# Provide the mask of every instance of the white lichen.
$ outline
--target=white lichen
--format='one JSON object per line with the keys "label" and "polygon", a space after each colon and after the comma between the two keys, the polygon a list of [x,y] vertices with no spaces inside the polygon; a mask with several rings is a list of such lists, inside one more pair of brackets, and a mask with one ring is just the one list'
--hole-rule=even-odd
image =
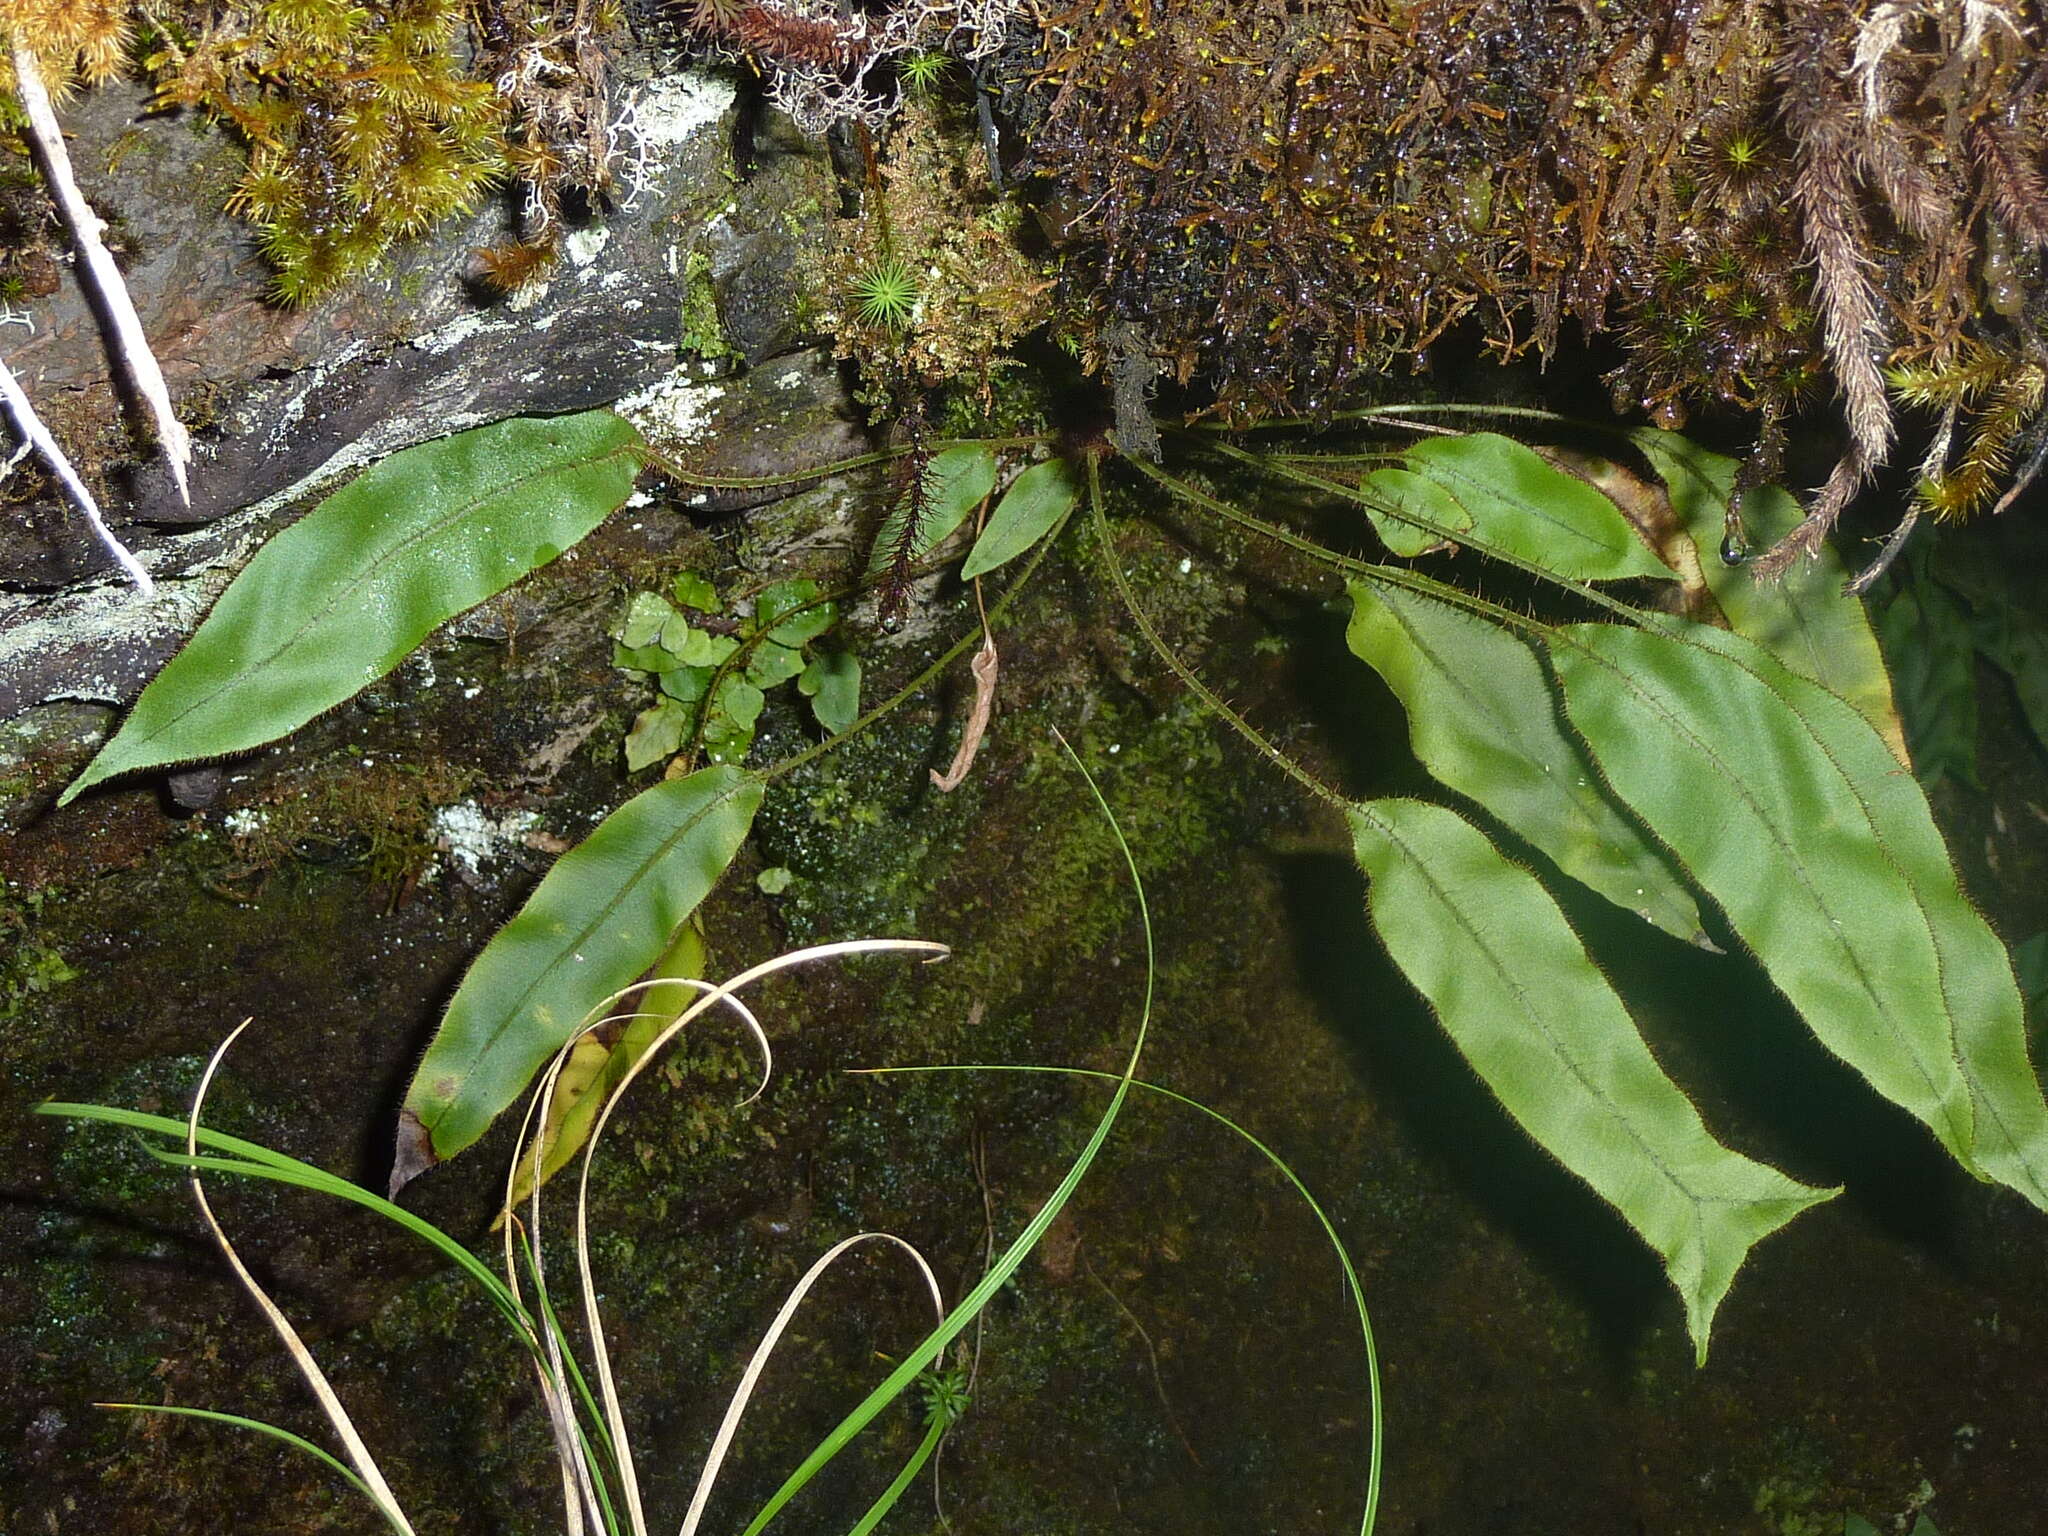
{"label": "white lichen", "polygon": [[736,88],[731,78],[695,68],[651,82],[632,100],[632,124],[648,150],[657,151],[676,147],[721,118],[736,100]]}
{"label": "white lichen", "polygon": [[261,831],[267,823],[267,813],[260,808],[246,807],[229,812],[222,820],[222,828],[235,838],[244,838],[252,836]]}
{"label": "white lichen", "polygon": [[539,823],[539,815],[530,811],[508,811],[494,818],[472,801],[465,800],[436,810],[432,822],[437,844],[466,879],[476,879],[485,864],[501,858],[511,847],[520,846]]}
{"label": "white lichen", "polygon": [[723,386],[691,377],[691,365],[685,363],[647,386],[618,400],[612,408],[658,445],[674,448],[694,442],[712,421],[714,405],[726,395]]}
{"label": "white lichen", "polygon": [[592,225],[571,232],[562,242],[563,254],[570,264],[578,269],[587,267],[595,260],[610,240],[610,230],[600,225]]}
{"label": "white lichen", "polygon": [[504,328],[489,321],[482,312],[470,311],[459,315],[437,328],[412,339],[411,346],[434,355],[443,355],[479,334]]}

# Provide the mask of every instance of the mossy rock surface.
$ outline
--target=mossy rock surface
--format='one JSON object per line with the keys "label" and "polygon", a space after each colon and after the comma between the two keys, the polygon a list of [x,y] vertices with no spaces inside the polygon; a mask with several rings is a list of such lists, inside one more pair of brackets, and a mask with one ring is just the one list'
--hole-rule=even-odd
{"label": "mossy rock surface", "polygon": [[[1906,1509],[1931,1482],[1950,1536],[2029,1530],[2048,1471],[2035,1429],[2048,1352],[2040,1222],[1956,1174],[1896,1116],[1844,1082],[1769,993],[1715,957],[1571,916],[1608,950],[1660,1053],[1747,1149],[1853,1193],[1764,1247],[1730,1299],[1702,1374],[1656,1270],[1615,1218],[1533,1149],[1481,1091],[1370,937],[1343,830],[1186,699],[1118,614],[1102,551],[1071,532],[1004,628],[996,724],[963,787],[937,791],[970,704],[964,665],[845,748],[779,780],[705,921],[716,963],[737,968],[796,943],[882,932],[946,941],[943,966],[871,960],[765,987],[778,1078],[749,1106],[751,1058],[716,1027],[689,1042],[618,1124],[595,1178],[595,1253],[651,1510],[677,1520],[731,1384],[787,1284],[831,1241],[873,1227],[915,1240],[956,1295],[1042,1202],[1102,1108],[1101,1087],[1044,1076],[854,1077],[852,1068],[937,1062],[1120,1066],[1144,990],[1143,942],[1116,846],[1050,733],[1061,730],[1098,773],[1147,879],[1159,954],[1148,1076],[1208,1101],[1272,1143],[1326,1203],[1364,1273],[1387,1376],[1386,1532],[1727,1534]],[[799,244],[802,201],[749,207],[714,239],[729,156],[709,130],[675,195],[562,279],[561,308],[485,315],[408,269],[393,276],[407,337],[385,359],[404,388],[382,395],[337,317],[272,379],[226,378],[217,520],[185,529],[174,600],[145,633],[104,620],[105,592],[54,589],[0,613],[0,942],[0,1531],[371,1531],[371,1515],[311,1465],[217,1427],[103,1415],[93,1400],[133,1399],[245,1410],[321,1436],[301,1388],[169,1178],[122,1137],[29,1116],[38,1098],[100,1099],[174,1112],[221,1035],[253,1016],[212,1102],[215,1122],[380,1187],[402,1090],[459,975],[559,852],[649,779],[624,773],[619,743],[646,695],[613,667],[608,629],[630,596],[690,569],[733,585],[858,565],[891,488],[881,471],[784,493],[657,487],[575,552],[436,636],[417,659],[276,748],[189,777],[116,786],[57,814],[49,802],[250,546],[306,498],[249,511],[233,482],[300,400],[309,443],[281,486],[358,436],[396,447],[450,412],[610,400],[642,384],[725,474],[781,473],[864,446],[864,415],[807,332],[795,292],[755,268]],[[1362,1359],[1327,1245],[1277,1179],[1212,1125],[1138,1099],[1085,1187],[979,1329],[975,1399],[939,1465],[890,1528],[981,1533],[1339,1531],[1355,1528],[1366,1463]],[[222,1219],[320,1354],[425,1530],[538,1533],[558,1520],[545,1425],[519,1362],[458,1276],[379,1223],[273,1190],[218,1190]],[[1361,795],[1418,788],[1396,705],[1344,654],[1330,586],[1228,537],[1180,544],[1112,467],[1118,550],[1170,643],[1326,777]],[[915,1338],[922,1322],[906,1271],[880,1258],[834,1275],[767,1376],[712,1516],[731,1529]],[[2008,705],[1986,704],[1983,798],[1943,791],[1973,890],[2012,937],[2039,927],[2041,761]],[[893,639],[861,607],[848,624],[878,699],[977,626],[972,595],[936,576]],[[917,1440],[909,1408],[894,1411],[783,1519],[789,1531],[844,1532]],[[502,1131],[409,1189],[407,1203],[484,1250],[501,1175]],[[536,348],[537,315],[557,314],[571,360],[619,340],[651,343],[604,374],[525,380],[505,359]],[[1012,419],[1097,409],[1068,373],[1033,364],[1003,376],[992,407]],[[813,739],[800,701],[776,696],[759,723],[763,760]],[[674,374],[667,349],[716,318],[739,357]],[[787,147],[762,184],[813,197],[818,166]],[[496,833],[466,864],[442,846],[453,807]],[[986,420],[965,396],[935,413],[949,433]]]}
{"label": "mossy rock surface", "polygon": [[[1947,1531],[2023,1523],[2038,1471],[2020,1437],[2048,1327],[2029,1280],[2042,1240],[2025,1214],[1955,1179],[1913,1136],[1804,1057],[1777,1006],[1708,957],[1660,946],[1628,974],[1676,1071],[1723,1084],[1737,1136],[1802,1168],[1855,1168],[1870,1197],[1819,1213],[1758,1254],[1700,1375],[1655,1272],[1615,1221],[1530,1149],[1470,1080],[1371,942],[1337,832],[1177,693],[1102,612],[1093,550],[1077,541],[1052,561],[1005,636],[1003,711],[966,786],[936,792],[966,701],[954,682],[917,697],[852,746],[778,783],[706,924],[717,959],[736,966],[791,943],[881,930],[943,939],[956,955],[937,968],[875,961],[774,984],[761,997],[780,1071],[764,1099],[737,1109],[752,1068],[729,1036],[707,1031],[618,1126],[597,1180],[597,1256],[653,1508],[680,1511],[728,1387],[781,1290],[830,1240],[872,1226],[911,1237],[955,1287],[1036,1208],[1101,1107],[1099,1090],[1038,1077],[856,1078],[846,1068],[935,1061],[1116,1065],[1137,1019],[1142,943],[1114,845],[1048,732],[1057,725],[1099,772],[1149,880],[1160,956],[1150,1074],[1207,1100],[1270,1139],[1328,1203],[1363,1267],[1388,1373],[1388,1529],[1766,1531],[1796,1470],[1804,1513],[1899,1508],[1931,1477]],[[627,792],[616,748],[636,699],[610,664],[606,625],[627,594],[681,568],[746,575],[831,558],[853,498],[827,487],[706,535],[656,510],[522,587],[512,638],[445,636],[373,693],[226,775],[214,805],[175,815],[154,785],[115,790],[23,827],[9,866],[46,892],[23,930],[74,975],[28,997],[7,1033],[14,1109],[47,1094],[174,1108],[222,1031],[255,1014],[215,1102],[219,1122],[372,1183],[381,1179],[397,1095],[457,974],[548,860],[515,840],[465,879],[419,830],[422,805],[534,809],[541,842],[572,839]],[[942,1463],[940,1497],[954,1529],[975,1531],[1345,1529],[1364,1475],[1360,1359],[1323,1240],[1271,1177],[1211,1127],[1138,1102],[1071,1210],[987,1316],[974,1404]],[[179,1190],[116,1136],[8,1117],[5,1289],[10,1527],[88,1520],[105,1531],[237,1531],[370,1530],[367,1514],[297,1461],[211,1428],[96,1415],[90,1399],[168,1400],[254,1411],[317,1433],[274,1345],[212,1258]],[[476,1298],[397,1233],[280,1193],[221,1191],[227,1224],[317,1345],[398,1483],[441,1529],[541,1531],[555,1518],[543,1427],[520,1370]],[[1395,720],[1363,679],[1305,662],[1333,644],[1332,618],[1313,607],[1255,601],[1226,574],[1151,586],[1171,633],[1235,692],[1321,724],[1292,744],[1332,774],[1388,775]],[[906,1276],[879,1260],[829,1281],[750,1418],[717,1506],[731,1517],[766,1492],[919,1327]],[[791,1530],[842,1530],[914,1440],[902,1412],[788,1516]],[[504,1146],[496,1135],[408,1195],[425,1214],[482,1244]],[[910,639],[863,641],[874,689],[909,676],[973,618],[966,595],[941,584]],[[1122,556],[1134,571],[1177,572],[1182,549],[1140,524],[1124,524]],[[1709,996],[1728,1038],[1702,1046],[1654,1001]],[[760,751],[776,757],[809,727],[779,702],[764,716]],[[750,876],[773,865],[793,878],[771,897]],[[926,1494],[897,1520],[937,1528]]]}

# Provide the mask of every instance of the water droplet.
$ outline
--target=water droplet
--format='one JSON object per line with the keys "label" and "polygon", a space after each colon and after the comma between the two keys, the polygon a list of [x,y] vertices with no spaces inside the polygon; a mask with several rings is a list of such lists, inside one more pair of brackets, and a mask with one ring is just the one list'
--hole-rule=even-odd
{"label": "water droplet", "polygon": [[1748,559],[1749,553],[1746,542],[1739,531],[1732,530],[1725,534],[1719,548],[1719,557],[1724,565],[1731,568],[1740,566]]}

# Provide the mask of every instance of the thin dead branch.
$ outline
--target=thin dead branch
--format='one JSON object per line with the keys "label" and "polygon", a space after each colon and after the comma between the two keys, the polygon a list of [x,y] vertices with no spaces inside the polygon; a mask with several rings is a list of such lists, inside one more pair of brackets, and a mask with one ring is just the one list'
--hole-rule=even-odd
{"label": "thin dead branch", "polygon": [[35,412],[29,398],[4,360],[0,360],[0,396],[20,438],[22,448],[6,462],[9,471],[31,448],[44,463],[86,520],[94,535],[144,597],[154,596],[155,585],[148,571],[107,526],[94,497],[78,475],[64,451]]}
{"label": "thin dead branch", "polygon": [[110,331],[108,345],[149,410],[181,501],[189,505],[187,469],[193,458],[189,434],[175,416],[162,372],[148,342],[122,276],[102,238],[106,226],[78,187],[56,115],[34,54],[17,38],[10,49],[18,96],[27,122],[27,133],[48,191],[73,236],[81,282],[96,296]]}

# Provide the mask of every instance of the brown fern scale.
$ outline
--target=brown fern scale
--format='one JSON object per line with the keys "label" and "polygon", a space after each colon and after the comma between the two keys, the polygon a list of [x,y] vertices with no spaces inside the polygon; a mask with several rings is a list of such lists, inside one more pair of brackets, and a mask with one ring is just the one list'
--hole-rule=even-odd
{"label": "brown fern scale", "polygon": [[933,514],[932,460],[921,402],[904,410],[901,420],[911,439],[911,450],[902,462],[897,505],[902,509],[902,520],[888,551],[889,558],[878,596],[878,618],[883,630],[893,633],[900,628],[908,613],[916,559]]}
{"label": "brown fern scale", "polygon": [[697,0],[690,17],[693,30],[735,47],[767,64],[806,64],[821,68],[844,68],[856,62],[866,50],[862,34],[836,21],[798,15],[765,3],[737,3],[733,0]]}

